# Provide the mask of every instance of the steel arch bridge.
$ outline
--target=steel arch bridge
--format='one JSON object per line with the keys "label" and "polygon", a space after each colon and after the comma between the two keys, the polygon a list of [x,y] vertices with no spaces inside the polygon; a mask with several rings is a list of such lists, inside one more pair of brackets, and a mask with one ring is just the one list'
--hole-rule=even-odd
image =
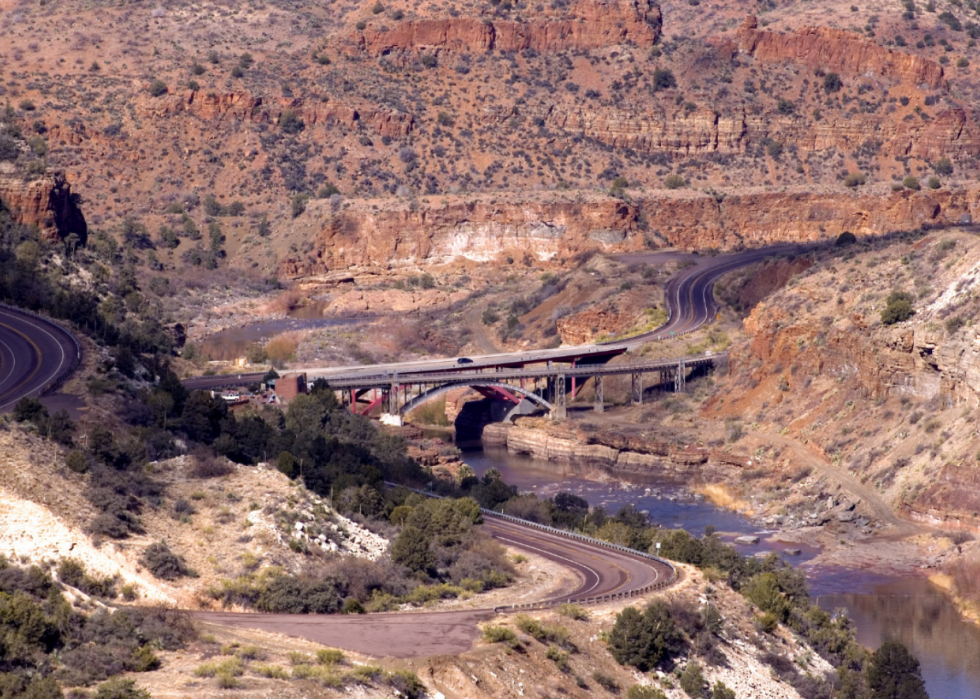
{"label": "steel arch bridge", "polygon": [[466,387],[472,388],[487,397],[506,400],[519,405],[523,399],[527,399],[550,412],[553,410],[553,405],[548,401],[530,390],[510,384],[497,381],[467,381],[461,382],[448,383],[428,390],[414,397],[403,405],[398,412],[403,417],[415,408],[433,398],[457,388]]}

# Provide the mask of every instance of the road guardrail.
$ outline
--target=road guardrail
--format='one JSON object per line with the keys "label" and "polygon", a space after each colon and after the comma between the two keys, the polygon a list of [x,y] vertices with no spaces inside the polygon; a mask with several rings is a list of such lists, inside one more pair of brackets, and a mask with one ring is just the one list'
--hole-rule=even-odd
{"label": "road guardrail", "polygon": [[[666,566],[670,569],[672,575],[666,580],[660,581],[632,590],[588,597],[567,597],[528,603],[497,606],[493,610],[498,613],[542,609],[568,604],[590,605],[642,596],[651,592],[663,589],[676,583],[680,576],[678,569],[670,561],[651,554],[576,533],[533,522],[485,508],[480,507],[481,514],[543,531],[552,534],[651,560]],[[430,498],[445,499],[444,496],[385,481],[386,486],[405,489]]]}

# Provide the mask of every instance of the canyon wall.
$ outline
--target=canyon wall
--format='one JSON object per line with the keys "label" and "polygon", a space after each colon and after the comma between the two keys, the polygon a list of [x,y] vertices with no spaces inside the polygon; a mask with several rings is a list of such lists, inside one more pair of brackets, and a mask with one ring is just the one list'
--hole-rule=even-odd
{"label": "canyon wall", "polygon": [[348,39],[348,47],[376,56],[386,55],[394,51],[414,51],[441,49],[474,52],[533,50],[543,52],[566,50],[597,49],[619,44],[630,43],[645,47],[651,47],[659,37],[662,21],[659,6],[650,0],[587,0],[573,4],[566,16],[542,16],[542,11],[533,11],[525,22],[496,18],[474,18],[456,17],[400,21],[393,27],[372,25]]}
{"label": "canyon wall", "polygon": [[802,27],[791,33],[780,33],[758,30],[758,22],[754,16],[748,16],[737,32],[738,48],[741,52],[752,55],[758,60],[769,63],[789,61],[811,67],[857,76],[876,76],[934,89],[943,89],[947,87],[942,66],[929,59],[885,48],[850,31],[821,27]]}
{"label": "canyon wall", "polygon": [[573,422],[554,424],[548,419],[525,417],[516,419],[516,424],[504,423],[491,423],[484,428],[482,439],[484,446],[506,447],[509,452],[565,465],[575,465],[600,471],[609,470],[620,472],[683,478],[688,482],[692,477],[718,480],[726,469],[745,466],[744,459],[718,450],[678,445],[643,434],[630,435],[610,430],[587,434]]}
{"label": "canyon wall", "polygon": [[396,137],[405,136],[415,128],[415,118],[410,114],[372,105],[356,105],[340,100],[321,98],[317,100],[298,98],[281,98],[270,100],[244,92],[218,93],[190,90],[185,90],[154,98],[143,94],[137,102],[137,109],[141,116],[157,118],[183,114],[190,114],[209,122],[241,122],[267,124],[276,124],[283,112],[290,111],[302,120],[306,128],[325,127],[336,123],[350,128],[362,123],[381,134]]}
{"label": "canyon wall", "polygon": [[[514,204],[483,201],[428,208],[374,211],[352,210],[334,215],[324,212],[327,223],[314,238],[311,252],[288,256],[280,262],[279,274],[291,279],[354,266],[389,266],[445,263],[457,258],[485,261],[528,254],[540,260],[559,260],[589,250],[620,252],[643,249],[648,239],[684,249],[755,247],[782,242],[810,242],[832,239],[845,230],[864,237],[928,227],[942,227],[980,219],[980,185],[972,184],[951,189],[870,193],[838,192],[776,192],[737,194],[715,197],[702,194],[669,194],[626,202],[614,199],[585,203],[563,202]],[[314,213],[328,204],[310,203]]]}
{"label": "canyon wall", "polygon": [[37,226],[42,237],[48,240],[57,240],[73,233],[79,236],[81,242],[86,241],[87,227],[85,220],[72,195],[70,185],[67,181],[63,172],[48,172],[40,177],[26,181],[19,177],[0,177],[0,203],[9,210],[14,220],[25,225]]}
{"label": "canyon wall", "polygon": [[280,263],[280,274],[293,278],[354,265],[394,266],[421,263],[435,264],[449,262],[459,257],[479,261],[493,260],[505,253],[516,255],[528,254],[541,260],[570,256],[579,251],[597,249],[632,249],[642,245],[642,239],[636,235],[637,206],[617,200],[608,200],[593,203],[499,204],[485,201],[431,208],[352,212],[334,215],[314,241],[314,250],[304,257],[293,256]]}
{"label": "canyon wall", "polygon": [[579,109],[570,111],[554,105],[542,116],[550,126],[596,140],[616,148],[629,148],[645,152],[668,152],[682,155],[743,154],[769,140],[795,144],[802,153],[836,148],[849,153],[865,143],[878,142],[879,154],[887,156],[913,156],[932,161],[941,157],[964,158],[980,154],[980,126],[960,108],[946,108],[929,121],[889,119],[873,114],[856,114],[843,118],[823,118],[816,122],[807,115],[751,114],[742,109],[732,113],[722,113],[703,107],[688,111],[682,109],[636,112],[602,109]]}

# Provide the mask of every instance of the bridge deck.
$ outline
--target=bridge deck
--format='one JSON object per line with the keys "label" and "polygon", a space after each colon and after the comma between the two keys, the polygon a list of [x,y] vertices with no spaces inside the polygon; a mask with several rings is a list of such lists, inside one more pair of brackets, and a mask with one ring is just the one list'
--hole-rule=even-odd
{"label": "bridge deck", "polygon": [[330,386],[337,389],[382,388],[389,387],[393,384],[404,385],[447,383],[464,384],[468,382],[491,381],[495,382],[518,379],[556,378],[562,374],[565,378],[639,374],[674,369],[682,363],[687,368],[712,364],[720,358],[727,357],[727,352],[713,355],[697,355],[640,363],[609,365],[591,365],[575,367],[521,368],[498,368],[494,371],[468,370],[449,373],[441,372],[432,374],[383,372],[378,374],[336,375],[328,378]]}

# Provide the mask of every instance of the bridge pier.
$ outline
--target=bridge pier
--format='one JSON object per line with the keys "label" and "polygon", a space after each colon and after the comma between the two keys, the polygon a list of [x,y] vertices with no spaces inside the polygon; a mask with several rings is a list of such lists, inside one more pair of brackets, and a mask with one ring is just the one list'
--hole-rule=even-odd
{"label": "bridge pier", "polygon": [[604,397],[603,393],[604,385],[603,378],[601,375],[594,377],[595,390],[594,411],[600,413],[604,412]]}
{"label": "bridge pier", "polygon": [[675,379],[675,393],[683,393],[685,390],[685,363],[683,359],[681,359],[676,370]]}
{"label": "bridge pier", "polygon": [[643,401],[643,384],[642,373],[639,372],[631,374],[631,405],[642,405]]}
{"label": "bridge pier", "polygon": [[561,372],[554,380],[554,394],[552,418],[562,420],[567,418],[566,395],[566,376]]}

